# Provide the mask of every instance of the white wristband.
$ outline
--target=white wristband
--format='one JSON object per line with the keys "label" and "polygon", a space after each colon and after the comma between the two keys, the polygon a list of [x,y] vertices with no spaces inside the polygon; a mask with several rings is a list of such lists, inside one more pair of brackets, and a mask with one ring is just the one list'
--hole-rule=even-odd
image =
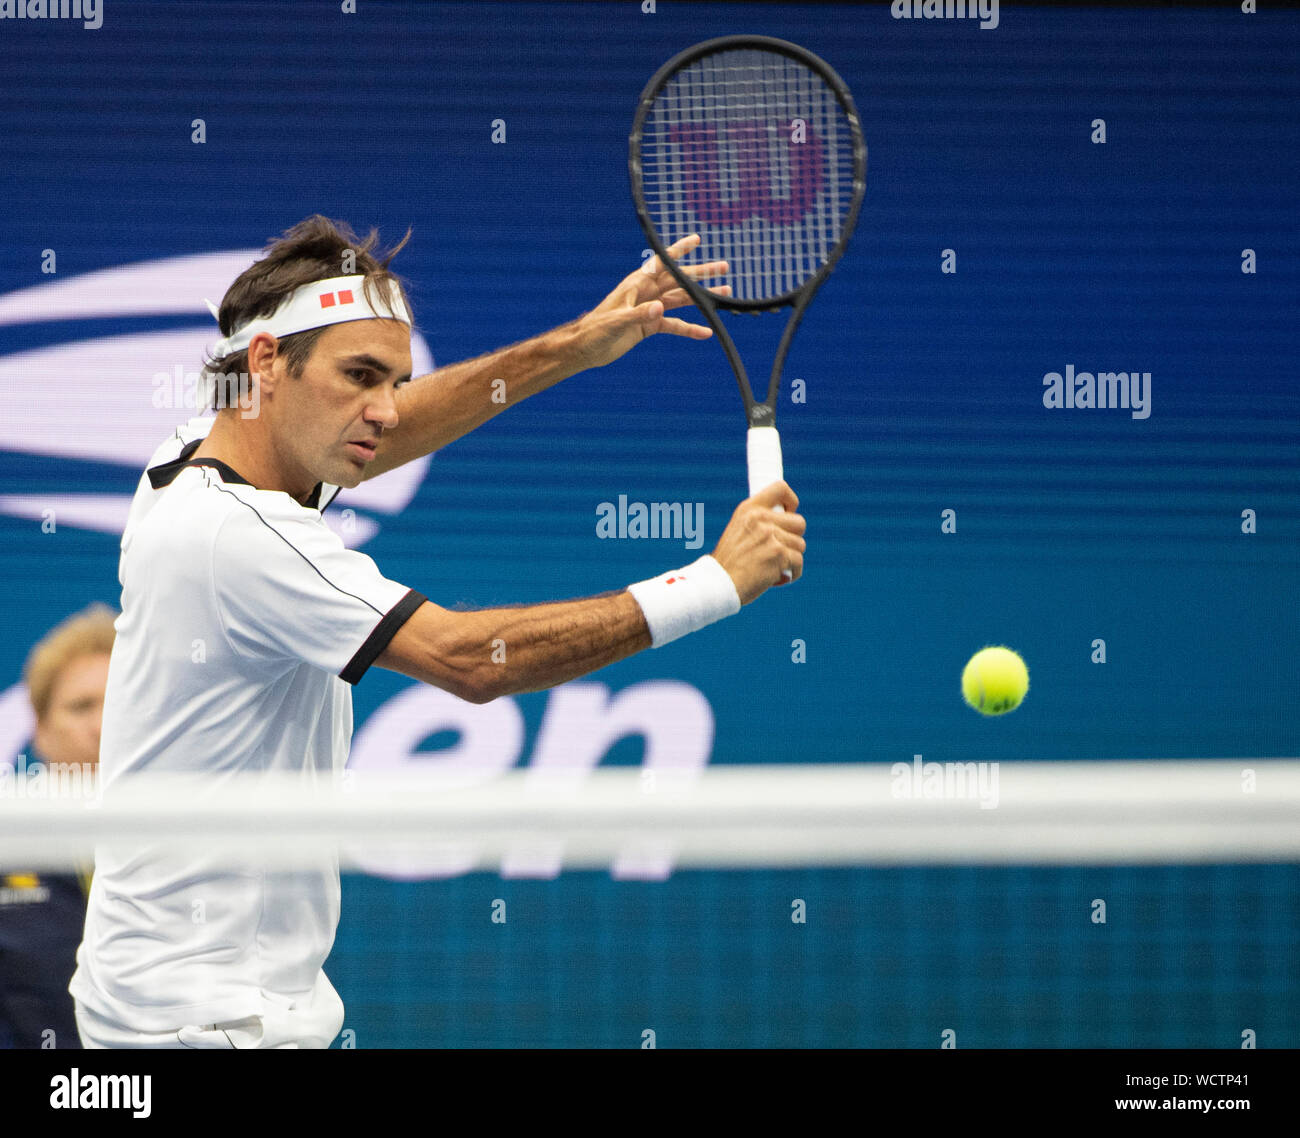
{"label": "white wristband", "polygon": [[652,647],[659,647],[739,611],[740,599],[730,575],[712,556],[706,555],[688,566],[630,585],[628,589],[643,610],[652,638]]}

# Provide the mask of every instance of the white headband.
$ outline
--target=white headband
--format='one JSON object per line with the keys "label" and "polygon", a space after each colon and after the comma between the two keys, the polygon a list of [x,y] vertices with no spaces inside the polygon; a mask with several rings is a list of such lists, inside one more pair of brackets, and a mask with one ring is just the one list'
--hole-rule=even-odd
{"label": "white headband", "polygon": [[[270,317],[253,320],[236,329],[229,337],[214,344],[210,350],[212,359],[217,360],[247,348],[253,337],[262,332],[281,337],[338,323],[369,319],[396,319],[408,325],[413,322],[396,283],[392,279],[375,280],[371,286],[386,293],[392,312],[371,305],[363,290],[364,275],[351,275],[316,281],[301,287],[285,298]],[[219,309],[209,300],[204,300],[214,318],[219,318]]]}

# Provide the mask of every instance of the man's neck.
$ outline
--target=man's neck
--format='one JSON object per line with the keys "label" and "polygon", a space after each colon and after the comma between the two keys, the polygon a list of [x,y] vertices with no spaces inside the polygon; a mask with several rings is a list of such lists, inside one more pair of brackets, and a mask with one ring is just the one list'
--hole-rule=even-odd
{"label": "man's neck", "polygon": [[284,491],[301,504],[305,504],[314,491],[316,482],[303,489],[300,482],[293,479],[288,471],[281,469],[273,460],[270,447],[259,445],[261,438],[253,436],[253,428],[240,429],[228,417],[232,412],[222,410],[217,416],[209,433],[191,457],[216,459],[228,465],[253,486],[260,489]]}

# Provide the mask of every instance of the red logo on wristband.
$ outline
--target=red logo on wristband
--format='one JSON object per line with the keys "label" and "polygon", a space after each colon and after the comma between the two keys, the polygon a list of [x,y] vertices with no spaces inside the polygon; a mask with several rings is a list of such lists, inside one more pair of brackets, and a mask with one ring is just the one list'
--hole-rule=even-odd
{"label": "red logo on wristband", "polygon": [[665,584],[671,584],[678,580],[683,580],[685,579],[684,575],[678,575],[666,579]]}

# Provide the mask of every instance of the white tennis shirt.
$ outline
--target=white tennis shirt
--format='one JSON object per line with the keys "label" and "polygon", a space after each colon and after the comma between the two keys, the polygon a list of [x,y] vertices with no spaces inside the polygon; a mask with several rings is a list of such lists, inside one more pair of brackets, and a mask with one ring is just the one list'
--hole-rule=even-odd
{"label": "white tennis shirt", "polygon": [[[226,465],[207,459],[186,465],[214,420],[192,418],[156,451],[135,494],[121,544],[122,599],[106,689],[101,740],[101,784],[108,795],[116,782],[137,773],[188,772],[212,787],[243,772],[298,772],[306,784],[332,777],[346,764],[352,733],[351,684],[355,684],[425,597],[383,576],[369,556],[347,549],[320,516],[339,488],[322,484],[307,507],[283,492],[256,489]],[[127,1027],[155,1033],[268,1013],[310,996],[332,946],[339,915],[340,883],[336,856],[322,855],[307,869],[284,872],[204,855],[184,856],[157,847],[99,846],[85,929],[69,991],[93,1011]]]}

